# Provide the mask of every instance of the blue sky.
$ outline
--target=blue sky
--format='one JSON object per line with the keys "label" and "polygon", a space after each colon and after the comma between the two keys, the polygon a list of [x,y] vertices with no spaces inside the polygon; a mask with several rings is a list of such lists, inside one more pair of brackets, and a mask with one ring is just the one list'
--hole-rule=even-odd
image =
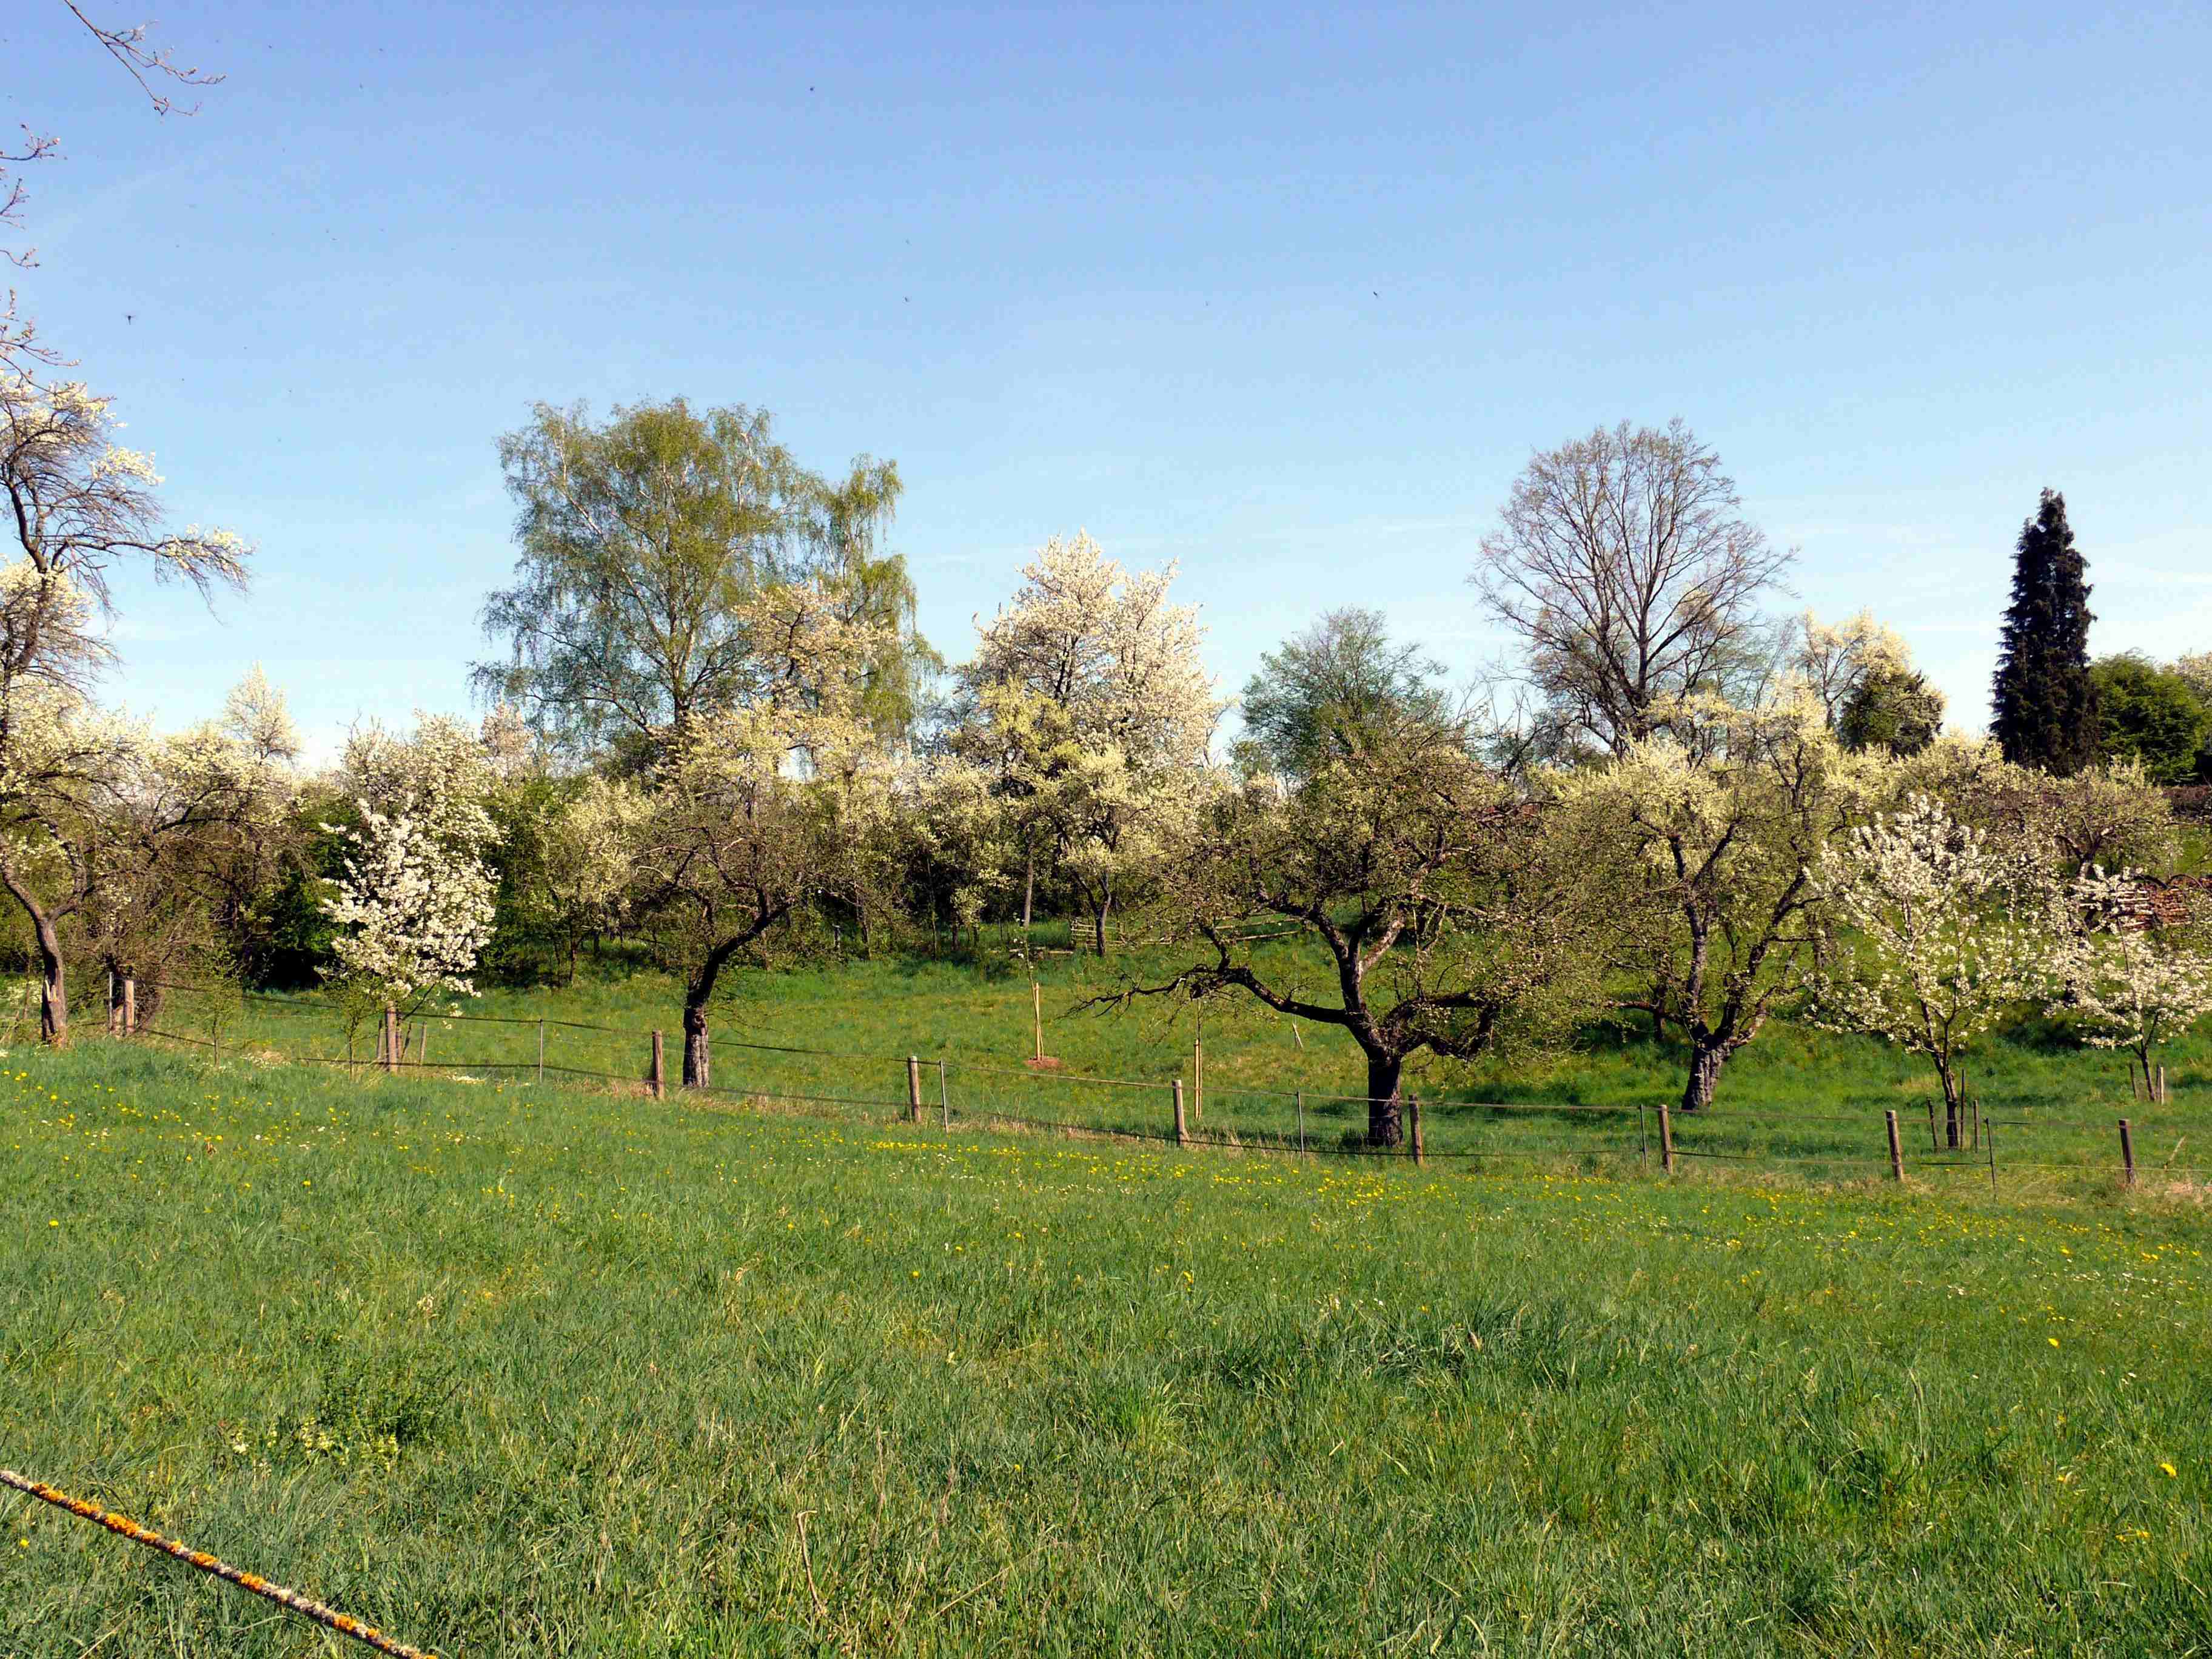
{"label": "blue sky", "polygon": [[1502,650],[1464,581],[1474,547],[1528,453],[1612,422],[1684,418],[1722,453],[1757,522],[1802,551],[1797,599],[1830,615],[1869,605],[1903,631],[1969,727],[1981,723],[2013,538],[2045,483],[2064,490],[2092,571],[2098,650],[2212,647],[2212,7],[1856,6],[1808,20],[1773,7],[898,10],[178,3],[161,9],[157,40],[227,78],[191,119],[156,119],[54,0],[21,0],[4,30],[10,119],[63,135],[68,158],[33,170],[23,301],[158,459],[178,520],[229,525],[258,544],[255,588],[210,617],[189,597],[127,588],[116,696],[168,722],[209,712],[248,662],[261,660],[321,750],[356,716],[465,708],[478,604],[513,565],[495,441],[532,404],[665,397],[767,407],[801,458],[827,471],[864,452],[897,459],[908,488],[894,542],[915,568],[927,632],[956,658],[1046,535],[1085,526],[1126,563],[1176,562],[1231,691],[1270,645],[1335,604],[1367,602],[1469,673]]}

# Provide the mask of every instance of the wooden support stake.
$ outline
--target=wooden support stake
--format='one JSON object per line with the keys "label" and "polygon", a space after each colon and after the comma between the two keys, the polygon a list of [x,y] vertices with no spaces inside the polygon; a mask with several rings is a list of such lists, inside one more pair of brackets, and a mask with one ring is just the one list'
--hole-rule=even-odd
{"label": "wooden support stake", "polygon": [[942,1127],[949,1133],[950,1127],[949,1094],[947,1089],[945,1060],[939,1059],[936,1063],[939,1077]]}
{"label": "wooden support stake", "polygon": [[536,1080],[540,1085],[544,1085],[544,1078],[545,1021],[541,1016],[537,1022],[537,1060]]}
{"label": "wooden support stake", "polygon": [[2167,1103],[2169,1100],[2166,1067],[2161,1062],[2157,1068],[2157,1097],[2160,1103]]}
{"label": "wooden support stake", "polygon": [[922,1108],[920,1073],[920,1062],[918,1057],[909,1055],[906,1060],[909,1122],[918,1125],[921,1121]]}
{"label": "wooden support stake", "polygon": [[651,1033],[651,1045],[649,1080],[652,1097],[658,1099],[665,1098],[665,1042],[663,1030],[655,1028]]}
{"label": "wooden support stake", "polygon": [[1672,1175],[1674,1168],[1674,1152],[1671,1132],[1671,1121],[1668,1106],[1662,1101],[1657,1109],[1663,1172]]}
{"label": "wooden support stake", "polygon": [[1990,1176],[1992,1191],[1994,1195],[1998,1189],[1996,1161],[1995,1149],[1994,1124],[1993,1120],[1988,1129],[1988,1149]]}
{"label": "wooden support stake", "polygon": [[388,1003],[383,1010],[382,1040],[384,1070],[388,1073],[395,1073],[398,1066],[398,1050],[397,1011]]}
{"label": "wooden support stake", "polygon": [[1182,1079],[1178,1078],[1173,1081],[1173,1113],[1175,1139],[1178,1147],[1187,1146],[1188,1138],[1186,1118],[1184,1086]]}
{"label": "wooden support stake", "polygon": [[1296,1091],[1298,1146],[1299,1152],[1304,1152],[1306,1149],[1305,1111],[1304,1091]]}
{"label": "wooden support stake", "polygon": [[1034,977],[1032,983],[1033,1002],[1033,1040],[1034,1057],[1040,1064],[1044,1058],[1042,1037],[1041,986]]}
{"label": "wooden support stake", "polygon": [[107,975],[107,1012],[106,1025],[108,1035],[112,1036],[118,1034],[119,1014],[119,1005],[118,1001],[116,976],[111,969]]}
{"label": "wooden support stake", "polygon": [[1898,1115],[1894,1110],[1885,1110],[1885,1115],[1887,1146],[1893,1179],[1901,1182],[1904,1178],[1904,1169]]}
{"label": "wooden support stake", "polygon": [[214,1063],[219,1066],[221,1060],[221,1041],[219,1017],[212,1010],[210,1014],[210,1045]]}
{"label": "wooden support stake", "polygon": [[1640,1102],[1638,1106],[1639,1134],[1639,1169],[1648,1169],[1649,1147],[1648,1139],[1648,1125],[1646,1107]]}
{"label": "wooden support stake", "polygon": [[425,1019],[419,1026],[416,1059],[418,1065],[428,1066],[428,1038],[430,1023]]}
{"label": "wooden support stake", "polygon": [[123,1034],[126,1036],[134,1036],[137,1030],[135,994],[135,977],[126,976],[123,981]]}
{"label": "wooden support stake", "polygon": [[2124,1167],[2124,1184],[2132,1188],[2136,1183],[2136,1170],[2130,1124],[2127,1117],[2118,1120]]}
{"label": "wooden support stake", "polygon": [[1413,1155],[1416,1166],[1422,1165],[1425,1161],[1424,1133],[1419,1096],[1408,1097],[1407,1106]]}

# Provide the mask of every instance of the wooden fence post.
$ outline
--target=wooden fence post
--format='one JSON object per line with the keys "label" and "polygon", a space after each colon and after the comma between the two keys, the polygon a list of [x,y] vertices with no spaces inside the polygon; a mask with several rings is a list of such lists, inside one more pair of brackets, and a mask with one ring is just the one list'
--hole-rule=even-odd
{"label": "wooden fence post", "polygon": [[940,1058],[936,1063],[939,1077],[942,1127],[948,1133],[950,1128],[949,1092],[947,1089],[945,1061]]}
{"label": "wooden fence post", "polygon": [[1304,1098],[1303,1089],[1296,1091],[1298,1146],[1300,1152],[1306,1151],[1306,1138]]}
{"label": "wooden fence post", "polygon": [[1419,1096],[1414,1095],[1408,1097],[1407,1107],[1409,1115],[1413,1158],[1417,1167],[1425,1164],[1425,1141]]}
{"label": "wooden fence post", "polygon": [[1649,1152],[1647,1109],[1644,1104],[1639,1101],[1638,1107],[1639,1137],[1639,1169],[1648,1169]]}
{"label": "wooden fence post", "polygon": [[537,1022],[537,1044],[536,1081],[542,1085],[544,1079],[545,1021],[541,1016]]}
{"label": "wooden fence post", "polygon": [[118,1034],[119,1011],[116,976],[111,969],[107,975],[106,1029],[109,1036],[113,1036]]}
{"label": "wooden fence post", "polygon": [[388,1003],[383,1010],[382,1033],[382,1049],[383,1068],[387,1073],[396,1073],[398,1064],[398,1031],[396,1010]]}
{"label": "wooden fence post", "polygon": [[652,1097],[656,1099],[665,1098],[665,1052],[664,1032],[656,1028],[651,1033],[650,1081]]}
{"label": "wooden fence post", "polygon": [[1894,1109],[1884,1111],[1889,1159],[1893,1179],[1901,1182],[1904,1178],[1904,1170],[1898,1115]]}
{"label": "wooden fence post", "polygon": [[909,1054],[906,1061],[908,1102],[908,1121],[917,1126],[921,1121],[922,1109],[919,1058]]}
{"label": "wooden fence post", "polygon": [[2162,1061],[2157,1067],[2157,1097],[2160,1103],[2168,1103],[2169,1097],[2167,1090],[2166,1070]]}
{"label": "wooden fence post", "polygon": [[430,1022],[426,1019],[420,1023],[417,1041],[416,1061],[418,1065],[428,1067],[428,1038]]}
{"label": "wooden fence post", "polygon": [[1173,1081],[1173,1111],[1175,1139],[1178,1148],[1188,1145],[1188,1127],[1186,1119],[1184,1087],[1182,1080],[1179,1078]]}
{"label": "wooden fence post", "polygon": [[2124,1117],[2118,1121],[2124,1167],[2124,1184],[2132,1188],[2136,1183],[2136,1170],[2130,1120]]}
{"label": "wooden fence post", "polygon": [[221,1042],[219,1017],[216,1010],[211,1007],[209,1015],[210,1036],[210,1045],[212,1052],[213,1062],[219,1066],[221,1060]]}
{"label": "wooden fence post", "polygon": [[1041,1065],[1044,1058],[1042,1037],[1041,985],[1033,975],[1032,986],[1033,1000],[1033,1041],[1034,1058]]}
{"label": "wooden fence post", "polygon": [[1657,1109],[1663,1172],[1672,1175],[1674,1166],[1674,1152],[1671,1132],[1671,1121],[1668,1106],[1662,1101]]}
{"label": "wooden fence post", "polygon": [[137,1030],[135,994],[135,977],[126,976],[123,981],[123,1034],[127,1036],[135,1036]]}

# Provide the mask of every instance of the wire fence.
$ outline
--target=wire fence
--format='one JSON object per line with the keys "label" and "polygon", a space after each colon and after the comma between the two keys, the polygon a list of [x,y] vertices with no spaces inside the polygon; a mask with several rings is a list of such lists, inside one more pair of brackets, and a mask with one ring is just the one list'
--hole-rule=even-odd
{"label": "wire fence", "polygon": [[[698,1102],[957,1130],[1018,1130],[1237,1153],[1420,1163],[1478,1170],[1489,1164],[1662,1172],[1699,1165],[1848,1181],[1886,1174],[1942,1182],[2065,1170],[2117,1182],[2201,1182],[2206,1171],[2182,1162],[2196,1126],[2187,1115],[2153,1104],[2130,1121],[2059,1115],[2011,1103],[1997,1115],[1970,1099],[1952,1133],[1934,1102],[1844,1114],[1725,1104],[1690,1115],[1657,1104],[1403,1097],[1390,1103],[1329,1091],[1202,1082],[1203,1069],[1151,1079],[1085,1074],[1048,1062],[974,1056],[927,1043],[908,1055],[818,1048],[709,1033],[705,1076],[689,1085],[680,1076],[681,1044],[648,1030],[560,1018],[427,1011],[392,1021],[388,1054],[382,1024],[315,999],[179,981],[154,981],[153,1015],[136,1032],[225,1059],[537,1085],[574,1081],[629,1092],[681,1091]],[[1395,1118],[1395,1137],[1376,1135],[1378,1118]]]}

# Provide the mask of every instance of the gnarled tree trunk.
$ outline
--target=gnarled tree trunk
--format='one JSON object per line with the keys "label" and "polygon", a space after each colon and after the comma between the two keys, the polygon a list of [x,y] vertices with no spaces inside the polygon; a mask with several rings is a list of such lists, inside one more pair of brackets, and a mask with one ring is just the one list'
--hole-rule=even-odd
{"label": "gnarled tree trunk", "polygon": [[0,862],[0,880],[31,920],[40,969],[40,1036],[46,1046],[58,1049],[68,1043],[68,1006],[64,962],[54,918],[6,864]]}

